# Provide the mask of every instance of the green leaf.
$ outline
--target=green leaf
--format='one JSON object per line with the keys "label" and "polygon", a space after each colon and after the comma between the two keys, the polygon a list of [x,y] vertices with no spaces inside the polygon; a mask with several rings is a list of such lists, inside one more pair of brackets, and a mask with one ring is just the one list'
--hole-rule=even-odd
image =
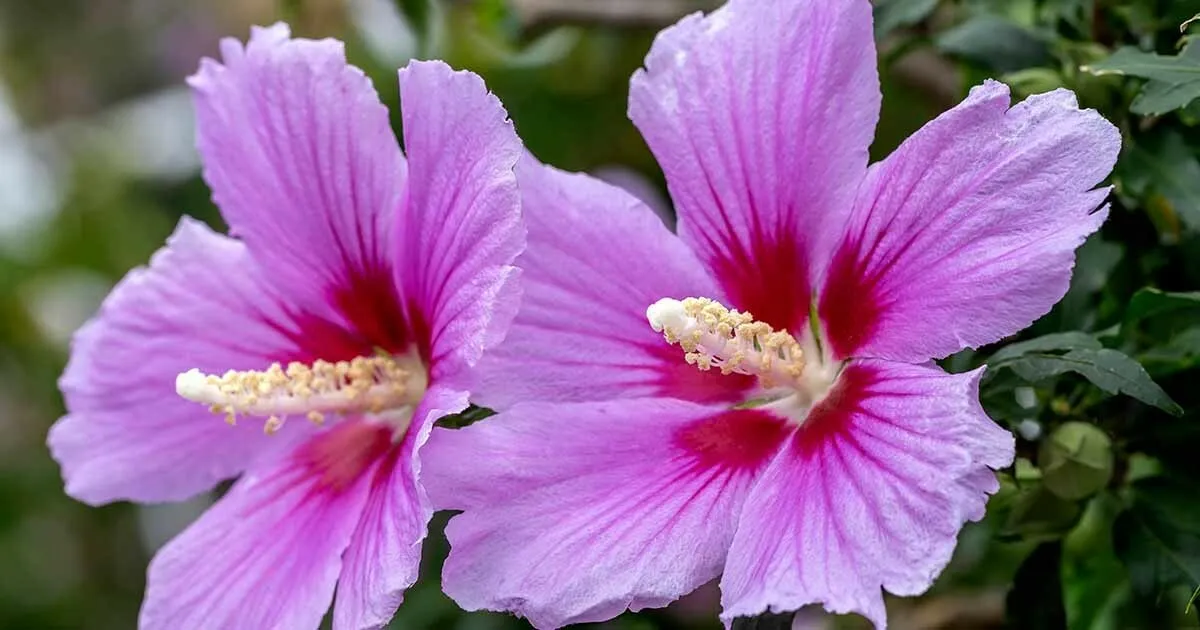
{"label": "green leaf", "polygon": [[1175,586],[1185,585],[1191,588],[1200,583],[1200,505],[1194,487],[1189,484],[1160,477],[1145,480],[1134,485],[1134,504],[1119,516],[1114,524],[1114,545],[1117,555],[1128,568],[1135,591],[1149,597],[1154,597]]}
{"label": "green leaf", "polygon": [[1143,116],[1162,115],[1169,112],[1186,107],[1200,96],[1200,81],[1196,81],[1180,83],[1170,83],[1158,81],[1151,81],[1146,84],[1130,106],[1130,111]]}
{"label": "green leaf", "polygon": [[1047,539],[1059,538],[1069,531],[1077,522],[1082,511],[1079,502],[1064,500],[1040,484],[1023,487],[1013,500],[999,535],[1005,538]]}
{"label": "green leaf", "polygon": [[1195,366],[1200,355],[1200,327],[1191,327],[1172,337],[1166,342],[1149,349],[1139,356],[1139,362],[1143,364],[1149,372],[1159,378],[1185,370],[1190,369]]}
{"label": "green leaf", "polygon": [[1145,52],[1129,47],[1122,48],[1103,61],[1083,66],[1082,70],[1098,75],[1108,75],[1115,74],[1150,79],[1131,105],[1131,112],[1144,115],[1158,115],[1184,107],[1200,96],[1200,45],[1191,42],[1176,56],[1166,56]]}
{"label": "green leaf", "polygon": [[1028,354],[1005,365],[1027,381],[1036,382],[1070,372],[1082,375],[1099,388],[1110,394],[1124,394],[1174,415],[1182,415],[1182,408],[1171,399],[1151,378],[1142,366],[1127,355],[1112,349],[1090,349],[1086,348],[1071,351],[1063,355],[1039,354]]}
{"label": "green leaf", "polygon": [[487,408],[472,405],[460,413],[444,416],[437,421],[438,426],[450,429],[461,429],[493,415],[497,412]]}
{"label": "green leaf", "polygon": [[1191,45],[1178,56],[1165,56],[1154,53],[1147,53],[1132,47],[1123,47],[1106,59],[1099,62],[1083,66],[1081,70],[1097,75],[1123,75],[1174,83],[1180,83],[1200,80],[1200,64],[1195,59],[1196,52]]}
{"label": "green leaf", "polygon": [[1006,614],[1008,627],[1030,630],[1063,630],[1068,626],[1061,578],[1062,556],[1062,544],[1059,540],[1040,544],[1022,563],[1013,580],[1013,586],[1006,596]]}
{"label": "green leaf", "polygon": [[1192,231],[1200,231],[1200,164],[1195,153],[1178,132],[1170,131],[1152,136],[1135,144],[1123,158],[1119,166],[1123,186],[1131,193],[1144,199],[1161,197],[1166,206],[1164,210],[1180,221]]}
{"label": "green leaf", "polygon": [[1026,341],[1009,344],[992,355],[987,361],[988,366],[998,367],[1000,363],[1012,360],[1032,352],[1039,352],[1084,349],[1099,349],[1103,346],[1097,339],[1090,334],[1078,331],[1049,334]]}
{"label": "green leaf", "polygon": [[996,15],[984,14],[974,17],[940,34],[934,41],[938,48],[944,52],[966,58],[998,71],[1007,72],[1029,67],[1043,65],[1050,59],[1049,47],[1044,37],[1014,22]]}
{"label": "green leaf", "polygon": [[898,28],[915,24],[923,20],[937,7],[939,0],[883,0],[875,4],[873,12],[875,33],[876,39],[881,39],[892,31]]}
{"label": "green leaf", "polygon": [[1145,287],[1136,292],[1130,301],[1125,314],[1125,326],[1157,315],[1181,309],[1200,308],[1200,292],[1166,292],[1150,287]]}

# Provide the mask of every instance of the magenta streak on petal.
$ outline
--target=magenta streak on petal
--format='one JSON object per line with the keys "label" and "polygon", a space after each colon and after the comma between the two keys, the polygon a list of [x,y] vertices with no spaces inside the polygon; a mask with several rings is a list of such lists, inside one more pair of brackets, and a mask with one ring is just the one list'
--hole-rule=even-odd
{"label": "magenta streak on petal", "polygon": [[660,342],[643,348],[645,353],[657,359],[659,363],[653,382],[657,386],[659,395],[700,403],[719,403],[737,399],[756,386],[755,377],[741,374],[722,375],[718,370],[702,371],[687,363],[679,347],[669,344],[664,339]]}
{"label": "magenta streak on petal", "polygon": [[760,469],[775,453],[793,428],[786,420],[769,412],[751,409],[736,409],[701,419],[691,424],[680,427],[674,436],[677,446],[696,457],[699,468],[744,473],[752,473]]}
{"label": "magenta streak on petal", "polygon": [[313,491],[340,493],[352,485],[364,471],[391,450],[392,429],[388,425],[372,423],[359,420],[350,420],[339,424],[301,446],[297,452],[297,457],[306,467],[315,480],[312,486]]}
{"label": "magenta streak on petal", "polygon": [[749,254],[736,245],[729,255],[712,261],[714,272],[731,301],[731,306],[744,312],[750,312],[756,320],[765,322],[778,330],[800,331],[805,325],[811,291],[808,278],[808,267],[801,244],[793,236],[774,241],[756,229]]}

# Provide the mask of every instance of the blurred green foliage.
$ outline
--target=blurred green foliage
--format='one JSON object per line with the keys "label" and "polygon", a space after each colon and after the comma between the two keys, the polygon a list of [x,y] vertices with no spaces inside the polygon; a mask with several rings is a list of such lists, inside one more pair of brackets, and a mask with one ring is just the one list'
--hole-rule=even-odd
{"label": "blurred green foliage", "polygon": [[[148,259],[183,213],[219,224],[189,145],[191,121],[181,80],[223,35],[243,37],[249,24],[288,19],[302,35],[341,37],[398,116],[395,69],[410,57],[437,57],[481,73],[506,105],[528,147],[545,161],[572,170],[626,169],[622,176],[646,179],[638,194],[665,200],[661,175],[625,112],[628,81],[664,21],[712,2],[649,0],[642,4],[564,1],[573,11],[537,13],[520,0],[415,0],[236,2],[106,0],[44,3],[0,1],[0,397],[0,628],[125,628],[133,626],[151,551],[203,508],[203,500],[182,507],[84,506],[68,499],[43,443],[46,430],[62,410],[54,382],[66,359],[66,338],[124,272]],[[1019,97],[1065,86],[1120,127],[1126,144],[1114,175],[1111,219],[1081,250],[1071,290],[1059,306],[1020,337],[945,361],[952,371],[990,365],[981,396],[992,417],[1018,434],[1018,464],[1001,474],[1002,487],[983,522],[964,529],[955,559],[929,595],[889,601],[895,628],[999,627],[1110,630],[1198,627],[1200,614],[1188,601],[1200,582],[1200,390],[1195,385],[1200,357],[1200,46],[1196,2],[1176,0],[877,0],[876,12],[885,108],[872,155],[882,158],[917,127],[960,100],[970,86],[990,76],[1011,84]],[[393,628],[478,630],[526,627],[503,614],[464,614],[439,592],[436,573],[445,548],[438,517],[420,584],[410,591]],[[669,609],[625,616],[607,628],[715,628],[715,594],[710,588]],[[830,620],[805,611],[805,623],[861,627],[861,619]],[[785,626],[787,621],[759,620],[756,627]]]}

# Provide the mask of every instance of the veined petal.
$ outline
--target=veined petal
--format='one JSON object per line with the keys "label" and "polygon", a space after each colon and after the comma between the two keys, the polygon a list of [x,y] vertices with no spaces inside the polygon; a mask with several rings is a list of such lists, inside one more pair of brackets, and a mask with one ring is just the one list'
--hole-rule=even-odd
{"label": "veined petal", "polygon": [[385,108],[369,80],[360,70],[347,64],[341,41],[291,39],[286,24],[254,29],[246,47],[231,38],[221,41],[222,63],[204,59],[198,72],[189,79],[196,105],[198,146],[204,161],[204,176],[233,234],[245,240],[252,256],[265,268],[293,311],[304,312],[318,323],[325,360],[347,359],[380,346],[399,353],[416,341],[404,318],[392,279],[392,230],[405,179],[405,166]]}
{"label": "veined petal", "polygon": [[460,431],[438,429],[422,454],[430,472],[426,485],[436,508],[465,509],[446,527],[452,550],[444,568],[443,587],[465,609],[509,610],[527,618],[536,628],[556,628],[567,624],[610,619],[625,610],[665,605],[719,575],[739,507],[753,475],[764,466],[791,430],[783,420],[761,411],[723,409],[667,399],[634,399],[605,402],[564,404],[524,404]]}
{"label": "veined petal", "polygon": [[525,245],[525,231],[520,219],[520,200],[513,171],[522,147],[502,105],[487,89],[482,79],[473,73],[453,70],[441,62],[413,62],[399,72],[405,144],[411,170],[405,201],[396,232],[397,278],[411,310],[410,319],[421,322],[428,333],[432,377],[460,388],[466,388],[464,368],[474,365],[484,350],[502,340],[519,302],[518,273],[512,262]]}
{"label": "veined petal", "polygon": [[402,600],[404,591],[417,580],[423,540],[432,511],[420,482],[421,468],[418,454],[436,420],[446,415],[460,412],[468,406],[467,394],[435,385],[426,394],[422,402],[414,412],[414,420],[398,448],[394,448],[375,471],[362,517],[344,556],[333,617],[334,630],[359,630],[382,628],[391,620]]}
{"label": "veined petal", "polygon": [[345,552],[370,491],[370,482],[378,462],[390,446],[389,430],[351,420],[317,436],[272,465],[246,473],[217,504],[158,553],[149,567],[146,599],[141,609],[139,626],[145,630],[191,628],[240,630],[247,628],[316,628],[331,602]]}
{"label": "veined petal", "polygon": [[975,88],[963,103],[926,125],[883,162],[872,167],[855,203],[852,217],[820,294],[819,312],[836,356],[866,356],[913,362],[946,356],[965,347],[978,347],[1017,332],[1048,311],[1067,291],[1076,248],[1102,223],[1108,212],[1100,207],[1109,189],[1093,189],[1110,172],[1120,149],[1120,132],[1093,110],[1080,110],[1072,93],[1062,90],[1034,96],[1011,108],[1008,87],[992,81]]}
{"label": "veined petal", "polygon": [[529,247],[519,258],[524,292],[521,309],[504,343],[486,354],[479,365],[481,378],[476,390],[479,402],[500,410],[527,400],[570,402],[660,395],[699,401],[735,400],[752,379],[701,372],[686,364],[677,349],[670,346],[646,321],[646,308],[661,298],[715,295],[719,289],[690,250],[666,228],[650,209],[623,190],[585,175],[561,172],[526,155],[518,167],[524,216],[529,232]]}
{"label": "veined petal", "polygon": [[819,405],[756,482],[745,503],[722,580],[723,618],[728,619],[771,611],[790,611],[815,602],[836,613],[859,612],[883,629],[886,622],[881,588],[902,596],[924,593],[948,561],[963,523],[982,518],[988,494],[999,489],[991,470],[1009,465],[1014,455],[1014,437],[989,419],[978,403],[978,382],[983,370],[951,376],[932,365],[916,365],[878,361],[851,362],[828,397]]}
{"label": "veined petal", "polygon": [[799,330],[807,317],[811,283],[843,222],[854,192],[865,171],[880,104],[870,4],[865,0],[787,1],[733,0],[709,15],[692,14],[659,34],[642,70],[632,78],[629,111],[663,168],[679,215],[678,232],[714,272],[735,306],[778,329]]}
{"label": "veined petal", "polygon": [[50,430],[49,447],[62,468],[68,494],[87,503],[98,504],[121,499],[160,501],[185,499],[245,470],[265,451],[281,449],[312,430],[301,427],[272,437],[264,436],[260,424],[248,422],[232,427],[204,408],[176,395],[174,375],[193,368],[219,373],[229,369],[261,368],[277,357],[297,354],[297,329],[280,315],[280,307],[242,243],[214,233],[201,223],[185,218],[148,267],[131,271],[106,299],[97,316],[74,336],[70,361],[60,381],[68,413]]}

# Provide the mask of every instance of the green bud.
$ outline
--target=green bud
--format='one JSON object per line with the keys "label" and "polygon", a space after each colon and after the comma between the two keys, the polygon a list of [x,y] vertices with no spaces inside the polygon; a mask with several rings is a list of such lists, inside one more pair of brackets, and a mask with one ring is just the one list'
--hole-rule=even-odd
{"label": "green bud", "polygon": [[1114,457],[1110,438],[1096,426],[1081,422],[1067,422],[1056,429],[1040,446],[1038,459],[1043,475],[1043,483],[1051,491],[1063,499],[1078,500],[1091,495],[1105,487],[1111,479],[1114,466]]}

